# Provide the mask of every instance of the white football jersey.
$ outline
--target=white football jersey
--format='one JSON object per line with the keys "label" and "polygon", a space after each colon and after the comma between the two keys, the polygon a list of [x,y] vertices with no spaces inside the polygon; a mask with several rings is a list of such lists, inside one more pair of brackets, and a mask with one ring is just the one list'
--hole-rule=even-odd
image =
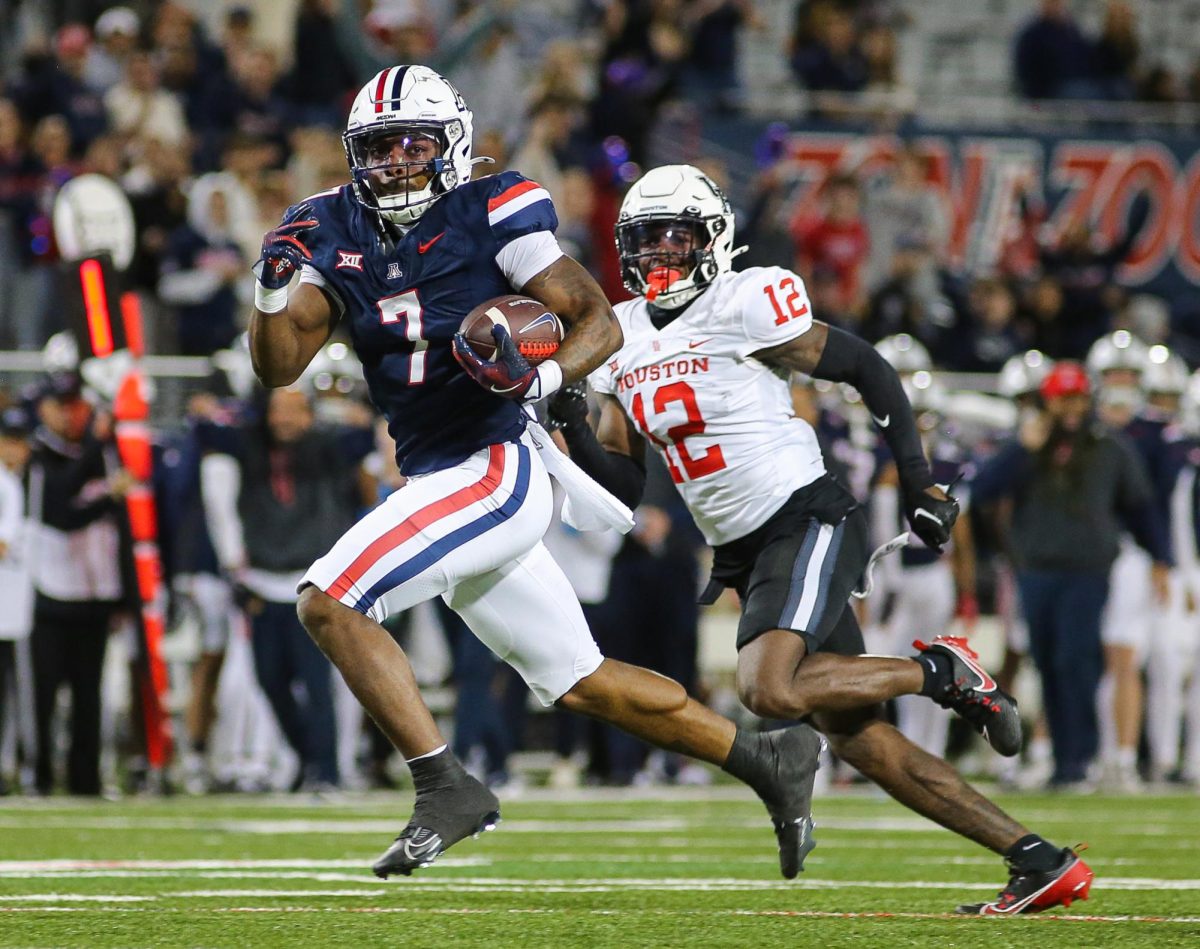
{"label": "white football jersey", "polygon": [[711,545],[723,544],[748,534],[774,514],[795,490],[816,480],[826,471],[813,428],[794,415],[788,378],[750,357],[752,353],[796,339],[813,325],[810,304],[801,278],[788,270],[771,267],[723,274],[677,318],[660,330],[653,327],[643,298],[621,303],[614,308],[624,334],[623,348],[588,377],[594,390],[617,397],[629,417],[662,458],[702,533]]}

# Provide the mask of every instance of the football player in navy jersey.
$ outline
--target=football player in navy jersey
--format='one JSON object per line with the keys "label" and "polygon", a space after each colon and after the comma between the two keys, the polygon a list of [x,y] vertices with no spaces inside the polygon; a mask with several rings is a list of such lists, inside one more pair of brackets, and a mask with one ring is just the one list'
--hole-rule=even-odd
{"label": "football player in navy jersey", "polygon": [[[621,333],[603,293],[582,267],[558,249],[554,208],[546,191],[513,172],[471,181],[472,115],[453,86],[426,66],[396,66],[381,71],[356,95],[344,140],[352,181],[295,205],[264,239],[249,339],[256,372],[268,387],[290,386],[343,319],[361,363],[372,400],[387,420],[407,483],[355,525],[303,577],[298,606],[301,620],[369,712],[408,761],[417,791],[413,817],[373,870],[381,877],[427,865],[456,841],[496,824],[499,801],[455,760],[419,694],[408,660],[378,621],[434,596],[442,596],[489,648],[516,668],[541,701],[596,717],[653,743],[715,763],[752,786],[766,804],[776,827],[783,875],[794,877],[811,845],[811,791],[822,740],[807,725],[764,734],[747,733],[695,701],[674,681],[600,656],[569,583],[541,542],[553,511],[548,475],[528,432],[524,404],[588,375],[621,344]],[[532,369],[502,327],[495,327],[496,357],[485,362],[456,331],[477,304],[516,289],[545,303],[569,328],[555,357]]]}

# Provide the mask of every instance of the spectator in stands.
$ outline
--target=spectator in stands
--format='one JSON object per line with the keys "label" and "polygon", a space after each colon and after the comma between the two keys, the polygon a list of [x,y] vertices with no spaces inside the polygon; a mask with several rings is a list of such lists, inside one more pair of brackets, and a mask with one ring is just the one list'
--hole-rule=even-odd
{"label": "spectator in stands", "polygon": [[26,122],[32,124],[49,115],[62,115],[70,128],[72,153],[80,154],[94,138],[106,131],[107,119],[102,98],[83,82],[83,71],[90,42],[90,33],[86,27],[76,23],[63,26],[55,35],[53,56],[36,47],[27,52],[19,75],[13,85],[13,96]]}
{"label": "spectator in stands", "polygon": [[189,34],[183,42],[175,42],[157,47],[154,54],[159,63],[162,87],[176,96],[183,107],[187,126],[193,141],[194,165],[199,171],[216,169],[227,133],[233,127],[236,98],[224,58],[202,54],[198,45]]}
{"label": "spectator in stands", "polygon": [[838,275],[840,294],[838,311],[861,317],[866,301],[862,270],[869,250],[868,232],[860,211],[860,185],[852,175],[841,174],[830,177],[824,186],[824,211],[815,219],[796,218],[791,226],[796,255],[796,270],[807,278],[817,267],[828,267]]}
{"label": "spectator in stands", "polygon": [[1137,33],[1137,26],[1132,5],[1125,0],[1108,0],[1102,29],[1094,48],[1094,78],[1100,97],[1111,100],[1129,100],[1134,98],[1137,60],[1140,52],[1140,44]]}
{"label": "spectator in stands", "polygon": [[938,364],[954,359],[964,307],[956,280],[945,270],[936,267],[931,274],[927,268],[930,258],[927,239],[921,234],[899,236],[894,245],[889,278],[871,296],[861,334],[872,342],[897,333],[909,333],[934,354]]}
{"label": "spectator in stands", "polygon": [[249,50],[254,44],[255,21],[253,8],[243,5],[236,5],[228,8],[223,19],[219,42],[219,47],[226,62],[234,61],[241,53]]}
{"label": "spectator in stands", "polygon": [[1184,96],[1177,76],[1170,68],[1160,63],[1148,68],[1138,83],[1136,96],[1139,101],[1160,104],[1172,104],[1183,100]]}
{"label": "spectator in stands", "polygon": [[[614,530],[576,531],[561,520],[562,490],[555,484],[555,515],[544,539],[547,548],[563,570],[579,598],[588,626],[599,644],[613,639],[611,627],[615,617],[610,595],[613,558],[622,543],[622,536]],[[579,770],[573,755],[586,744],[579,740],[586,734],[593,737],[588,746],[606,740],[605,729],[598,723],[585,721],[563,710],[555,710],[555,745],[556,759],[550,774],[549,785],[556,788],[573,787],[579,783]],[[601,772],[599,766],[588,769],[594,774]]]}
{"label": "spectator in stands", "polygon": [[686,14],[691,22],[691,45],[687,58],[686,82],[693,98],[705,107],[727,112],[737,109],[740,91],[737,57],[740,31],[746,26],[762,31],[765,24],[756,7],[755,0],[705,0],[687,7]]}
{"label": "spectator in stands", "polygon": [[1026,294],[1025,315],[1032,334],[1032,346],[1054,359],[1074,355],[1069,342],[1068,327],[1066,323],[1063,287],[1055,276],[1045,273],[1036,279]]}
{"label": "spectator in stands", "polygon": [[1041,262],[1044,273],[1055,278],[1063,290],[1063,320],[1067,352],[1055,354],[1077,356],[1085,353],[1092,342],[1108,329],[1109,321],[1122,304],[1122,293],[1116,282],[1116,270],[1132,251],[1150,211],[1149,201],[1140,195],[1131,208],[1125,228],[1110,243],[1098,238],[1090,220],[1079,217],[1069,223],[1055,247],[1042,247]]}
{"label": "spectator in stands", "polygon": [[[31,631],[33,607],[33,586],[29,568],[29,553],[25,492],[23,481],[30,454],[30,418],[21,406],[9,406],[0,413],[0,592],[5,608],[0,614],[0,735],[5,732],[6,698],[11,684],[16,686],[16,642],[27,638]],[[0,773],[0,796],[7,794],[9,789],[4,773]]]}
{"label": "spectator in stands", "polygon": [[190,167],[186,150],[168,147],[153,139],[147,143],[141,162],[121,180],[133,209],[137,240],[134,260],[127,275],[134,287],[152,291],[156,289],[161,275],[161,262],[170,234],[186,222],[187,206],[186,187],[189,181]]}
{"label": "spectator in stands", "polygon": [[1087,374],[1081,364],[1065,361],[1057,364],[1040,385],[1045,410],[1022,425],[1017,438],[982,465],[971,486],[973,503],[981,505],[1012,498],[1012,550],[1022,604],[1029,627],[1031,651],[1042,678],[1042,692],[1056,760],[1051,786],[1066,790],[1087,788],[1088,769],[1098,750],[1096,695],[1103,666],[1100,632],[1101,615],[1108,595],[1108,576],[1118,550],[1122,522],[1128,524],[1156,562],[1155,572],[1165,575],[1170,557],[1165,537],[1153,530],[1152,490],[1144,466],[1128,446],[1098,426],[1091,417],[1091,391]]}
{"label": "spectator in stands", "polygon": [[870,240],[870,249],[865,278],[872,290],[889,277],[897,243],[902,238],[921,258],[917,266],[918,291],[928,297],[936,292],[937,271],[945,256],[949,227],[949,220],[943,196],[928,182],[926,157],[913,145],[907,144],[898,151],[891,174],[885,184],[868,192],[865,204],[865,218]]}
{"label": "spectator in stands", "polygon": [[170,234],[163,256],[158,293],[163,302],[176,308],[178,353],[190,356],[206,356],[230,346],[239,331],[239,308],[247,304],[249,262],[234,236],[233,219],[250,217],[253,212],[237,179],[226,173],[211,173],[200,178],[193,184],[188,197],[188,222]]}
{"label": "spectator in stands", "polygon": [[814,92],[831,92],[852,93],[864,90],[871,78],[851,14],[832,3],[811,3],[800,7],[792,40],[789,62],[793,74],[803,87]]}
{"label": "spectator in stands", "polygon": [[434,600],[434,608],[447,640],[452,659],[452,679],[455,685],[454,728],[452,746],[453,753],[482,781],[490,787],[498,788],[510,784],[508,760],[515,747],[516,730],[506,716],[506,690],[515,687],[521,689],[520,704],[524,705],[527,690],[523,683],[514,682],[506,667],[471,631],[467,624],[439,598]]}
{"label": "spectator in stands", "polygon": [[976,280],[969,291],[968,300],[970,321],[963,329],[958,342],[958,351],[951,365],[953,369],[970,372],[998,372],[1010,357],[1027,348],[1016,319],[1016,301],[1012,290],[1004,281],[993,277],[984,277]]}
{"label": "spectator in stands", "polygon": [[1072,15],[1067,0],[1041,0],[1039,12],[1018,32],[1014,49],[1014,75],[1020,96],[1030,99],[1095,98],[1097,91],[1093,81],[1093,48]]}
{"label": "spectator in stands", "polygon": [[340,128],[348,110],[347,100],[359,86],[359,78],[349,58],[340,47],[335,26],[333,0],[302,0],[295,24],[293,55],[294,65],[287,84],[290,98],[298,108],[297,120],[302,124],[314,124]]}
{"label": "spectator in stands", "polygon": [[234,83],[232,118],[234,131],[270,142],[274,149],[270,167],[282,167],[288,155],[288,134],[295,121],[295,115],[281,93],[279,83],[279,67],[276,54],[272,50],[259,46],[245,51],[231,64]]}
{"label": "spectator in stands", "polygon": [[[339,778],[330,667],[296,618],[296,586],[308,563],[325,552],[353,522],[358,503],[355,467],[374,445],[373,431],[367,430],[362,451],[350,453],[334,433],[316,428],[313,406],[307,392],[295,386],[271,390],[264,400],[264,422],[245,432],[236,456],[213,452],[202,461],[203,495],[210,531],[223,571],[232,578],[252,624],[256,675],[287,739],[303,763],[293,787],[321,790],[338,785]],[[297,697],[296,686],[302,686],[303,703]]]}
{"label": "spectator in stands", "polygon": [[102,95],[119,82],[125,74],[128,60],[135,51],[140,33],[140,19],[132,9],[122,6],[114,6],[104,11],[96,21],[94,30],[96,42],[90,47],[84,68],[83,79],[89,87]]}
{"label": "spectator in stands", "polygon": [[520,137],[521,147],[512,158],[512,168],[546,188],[557,206],[562,200],[564,188],[564,158],[573,133],[581,117],[581,103],[572,97],[550,92],[532,105],[527,128]]}
{"label": "spectator in stands", "polygon": [[680,0],[617,0],[609,6],[605,22],[605,46],[600,59],[599,91],[592,101],[591,118],[595,139],[618,136],[627,144],[632,161],[644,164],[647,158],[648,137],[662,105],[676,93],[689,47],[689,39],[682,26],[682,5]]}
{"label": "spectator in stands", "polygon": [[128,56],[124,77],[106,93],[104,99],[111,129],[124,137],[132,151],[140,151],[145,141],[153,139],[170,146],[183,147],[188,139],[184,113],[175,95],[161,88],[157,66],[149,52],[138,51]]}
{"label": "spectator in stands", "polygon": [[49,221],[42,204],[45,188],[44,167],[26,144],[24,124],[14,102],[0,98],[0,283],[5,289],[0,295],[0,342],[6,347],[35,350],[48,335],[42,328],[47,319],[48,296],[51,300],[54,274],[49,236]]}
{"label": "spectator in stands", "polygon": [[111,419],[97,412],[81,396],[81,381],[76,373],[66,372],[48,377],[41,386],[36,404],[40,426],[35,434],[28,483],[29,515],[34,525],[32,572],[36,590],[31,638],[38,744],[35,785],[40,794],[50,794],[54,786],[55,757],[54,724],[59,687],[66,683],[71,689],[71,742],[67,765],[67,788],[71,794],[100,795],[101,676],[112,617],[124,605],[117,504],[133,482],[127,471],[109,472],[103,450],[111,434]]}
{"label": "spectator in stands", "polygon": [[596,206],[595,188],[591,177],[583,167],[573,166],[562,173],[561,197],[554,200],[559,219],[559,227],[555,235],[564,251],[579,262],[599,279],[601,275],[596,249],[596,238],[592,223]]}

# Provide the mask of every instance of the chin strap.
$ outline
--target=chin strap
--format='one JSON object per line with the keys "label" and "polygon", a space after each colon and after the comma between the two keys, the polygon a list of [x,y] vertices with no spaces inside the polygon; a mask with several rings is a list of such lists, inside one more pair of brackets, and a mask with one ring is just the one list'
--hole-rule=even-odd
{"label": "chin strap", "polygon": [[485,156],[471,158],[470,166],[473,167],[478,164],[496,164],[495,159]]}

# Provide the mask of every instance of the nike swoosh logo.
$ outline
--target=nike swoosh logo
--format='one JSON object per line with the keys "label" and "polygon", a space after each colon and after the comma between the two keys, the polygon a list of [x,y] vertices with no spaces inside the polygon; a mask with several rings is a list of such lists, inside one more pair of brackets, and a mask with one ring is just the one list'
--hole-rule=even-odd
{"label": "nike swoosh logo", "polygon": [[941,526],[944,526],[942,520],[938,517],[922,508],[917,508],[914,512],[914,517],[924,516]]}
{"label": "nike swoosh logo", "polygon": [[695,341],[689,342],[688,349],[694,349],[714,339],[710,337],[700,341]]}
{"label": "nike swoosh logo", "polygon": [[430,247],[444,236],[445,232],[443,231],[427,241],[422,243],[418,243],[418,253],[422,255],[428,251]]}
{"label": "nike swoosh logo", "polygon": [[890,413],[882,418],[883,419],[878,418],[873,415],[871,416],[874,422],[881,428],[886,429],[890,422]]}

